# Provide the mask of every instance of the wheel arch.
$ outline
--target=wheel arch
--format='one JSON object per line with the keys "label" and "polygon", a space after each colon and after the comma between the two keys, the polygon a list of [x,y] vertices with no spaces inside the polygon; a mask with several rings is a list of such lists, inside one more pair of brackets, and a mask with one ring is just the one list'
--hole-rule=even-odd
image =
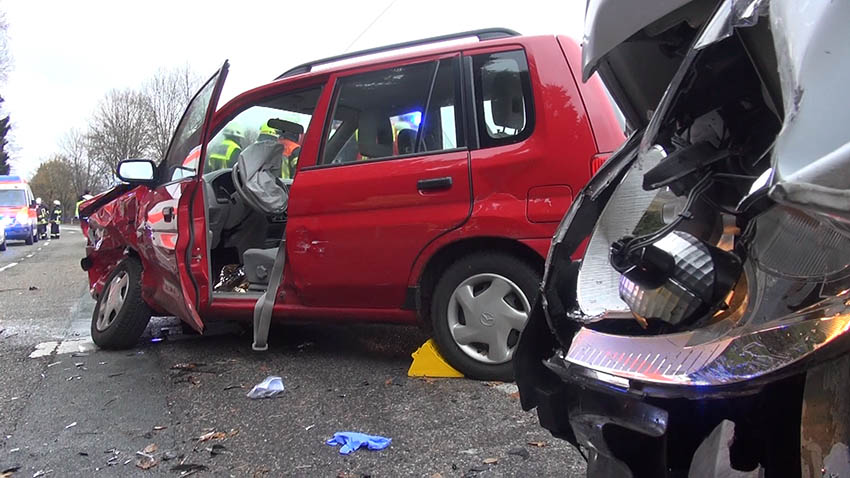
{"label": "wheel arch", "polygon": [[539,273],[542,274],[544,268],[545,258],[531,247],[518,240],[501,237],[484,236],[464,239],[452,242],[443,246],[429,258],[420,275],[417,282],[418,287],[416,305],[419,322],[427,328],[430,328],[430,309],[434,291],[442,274],[449,266],[465,256],[480,252],[501,252],[515,257],[527,263]]}

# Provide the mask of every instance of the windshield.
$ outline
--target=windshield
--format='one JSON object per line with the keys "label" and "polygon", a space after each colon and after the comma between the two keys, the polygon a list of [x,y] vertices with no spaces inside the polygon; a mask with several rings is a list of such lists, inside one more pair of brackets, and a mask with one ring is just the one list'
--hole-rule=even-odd
{"label": "windshield", "polygon": [[0,207],[5,206],[27,206],[26,198],[26,194],[24,190],[0,190]]}

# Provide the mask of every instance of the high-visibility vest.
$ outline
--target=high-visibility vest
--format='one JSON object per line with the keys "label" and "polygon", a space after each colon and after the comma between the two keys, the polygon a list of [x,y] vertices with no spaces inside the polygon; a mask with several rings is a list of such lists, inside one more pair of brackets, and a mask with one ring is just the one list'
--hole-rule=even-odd
{"label": "high-visibility vest", "polygon": [[210,166],[212,170],[223,169],[232,167],[241,152],[241,146],[236,142],[230,139],[225,139],[224,141],[212,148],[209,157]]}
{"label": "high-visibility vest", "polygon": [[293,179],[295,174],[298,160],[298,156],[300,153],[300,145],[296,142],[285,138],[279,140],[279,143],[284,146],[283,158],[283,162],[281,170],[281,177],[284,179]]}

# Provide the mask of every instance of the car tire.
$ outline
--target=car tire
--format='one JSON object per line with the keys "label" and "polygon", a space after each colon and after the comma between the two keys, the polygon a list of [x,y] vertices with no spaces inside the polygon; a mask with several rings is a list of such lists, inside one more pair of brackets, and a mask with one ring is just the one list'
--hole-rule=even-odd
{"label": "car tire", "polygon": [[143,300],[141,296],[141,276],[142,268],[140,262],[134,258],[128,258],[123,261],[113,270],[105,284],[103,294],[99,297],[92,316],[91,329],[91,335],[95,344],[104,349],[126,349],[135,345],[144,331],[151,318],[151,310]]}
{"label": "car tire", "polygon": [[431,315],[434,338],[443,357],[455,368],[467,377],[483,380],[512,381],[514,375],[511,361],[522,330],[527,322],[539,290],[540,274],[530,264],[512,255],[496,252],[475,253],[461,259],[446,269],[436,286],[431,307]]}
{"label": "car tire", "polygon": [[39,242],[39,239],[37,230],[35,230],[32,236],[33,238],[33,243],[35,243]]}
{"label": "car tire", "polygon": [[7,247],[6,241],[5,240],[1,243],[0,244],[0,252],[5,251],[6,251]]}
{"label": "car tire", "polygon": [[25,244],[28,245],[33,245],[34,243],[34,235],[33,231],[29,231],[31,232],[25,237]]}

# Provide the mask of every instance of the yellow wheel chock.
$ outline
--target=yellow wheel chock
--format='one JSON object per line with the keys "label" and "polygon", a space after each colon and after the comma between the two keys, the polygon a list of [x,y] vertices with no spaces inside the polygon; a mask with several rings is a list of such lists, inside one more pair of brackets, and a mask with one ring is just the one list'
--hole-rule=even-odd
{"label": "yellow wheel chock", "polygon": [[455,378],[462,378],[463,374],[458,371],[448,364],[440,354],[432,339],[428,339],[421,347],[412,354],[413,361],[408,371],[408,377],[415,377]]}

